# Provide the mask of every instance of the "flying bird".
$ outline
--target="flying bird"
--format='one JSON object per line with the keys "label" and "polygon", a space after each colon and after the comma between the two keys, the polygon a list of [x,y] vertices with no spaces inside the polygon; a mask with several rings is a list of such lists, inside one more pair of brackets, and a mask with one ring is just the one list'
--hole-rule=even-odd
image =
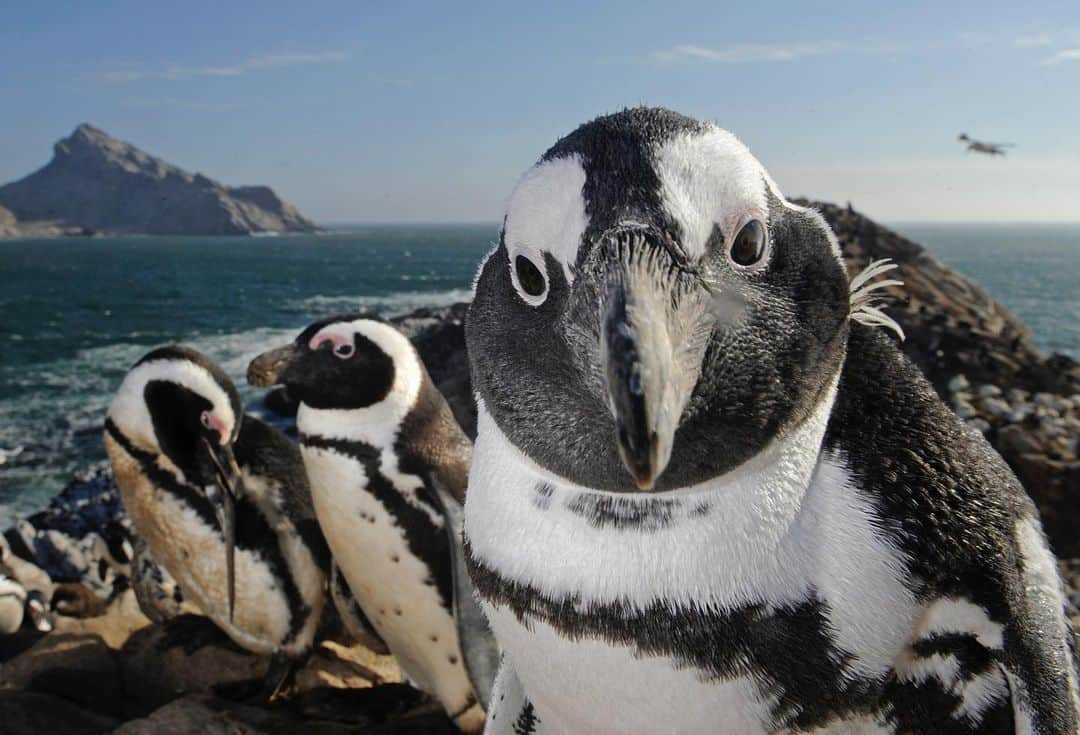
{"label": "flying bird", "polygon": [[993,156],[1006,156],[1005,148],[1015,147],[1013,143],[993,143],[975,140],[971,138],[965,133],[961,133],[956,140],[967,144],[966,151],[973,152]]}

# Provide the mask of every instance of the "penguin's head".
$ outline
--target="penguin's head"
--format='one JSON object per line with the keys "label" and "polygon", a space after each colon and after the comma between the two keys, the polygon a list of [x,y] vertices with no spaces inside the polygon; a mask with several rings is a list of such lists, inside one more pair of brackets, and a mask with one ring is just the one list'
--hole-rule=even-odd
{"label": "penguin's head", "polygon": [[250,384],[261,387],[284,384],[290,395],[307,406],[317,409],[351,410],[394,405],[406,412],[415,399],[424,374],[423,366],[410,341],[394,327],[375,318],[359,314],[332,316],[308,326],[293,343],[264,353],[250,363],[247,376]]}
{"label": "penguin's head", "polygon": [[201,487],[217,485],[221,479],[219,467],[236,466],[231,449],[239,434],[243,416],[241,399],[233,383],[221,369],[206,356],[190,348],[174,345],[156,349],[140,359],[125,377],[109,409],[109,417],[129,440],[138,447],[156,454],[164,454],[184,475],[187,480]]}
{"label": "penguin's head", "polygon": [[472,377],[483,409],[515,447],[547,470],[584,486],[613,491],[668,490],[694,485],[732,470],[806,419],[829,394],[843,359],[849,316],[849,284],[836,239],[818,213],[786,202],[760,163],[730,132],[666,110],[639,108],[596,119],[556,143],[520,181],[508,201],[500,241],[480,268],[466,325]]}

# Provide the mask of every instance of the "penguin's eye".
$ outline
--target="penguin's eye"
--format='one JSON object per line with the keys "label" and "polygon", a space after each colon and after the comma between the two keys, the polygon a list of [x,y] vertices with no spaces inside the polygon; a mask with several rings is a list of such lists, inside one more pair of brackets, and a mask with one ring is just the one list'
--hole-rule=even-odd
{"label": "penguin's eye", "polygon": [[354,345],[349,343],[342,343],[335,346],[333,351],[336,356],[342,359],[347,359],[353,355],[355,351]]}
{"label": "penguin's eye", "polygon": [[523,254],[517,254],[514,259],[514,274],[517,287],[524,300],[531,305],[538,306],[544,302],[548,288],[547,279],[543,269],[536,264],[532,259]]}
{"label": "penguin's eye", "polygon": [[759,220],[753,219],[745,223],[733,240],[729,250],[729,258],[735,265],[745,268],[756,266],[762,261],[766,253],[767,245],[767,237],[764,225]]}
{"label": "penguin's eye", "polygon": [[203,426],[208,429],[212,429],[213,428],[209,412],[203,411],[200,416],[200,421]]}

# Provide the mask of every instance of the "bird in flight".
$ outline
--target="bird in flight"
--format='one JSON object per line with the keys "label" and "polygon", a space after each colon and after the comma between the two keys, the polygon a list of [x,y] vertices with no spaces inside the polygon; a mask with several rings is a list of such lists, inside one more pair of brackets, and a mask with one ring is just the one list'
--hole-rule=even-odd
{"label": "bird in flight", "polygon": [[968,144],[966,150],[970,152],[974,152],[994,156],[1006,156],[1006,149],[1015,145],[1011,143],[993,143],[976,140],[971,138],[965,133],[961,133],[958,137],[958,141]]}

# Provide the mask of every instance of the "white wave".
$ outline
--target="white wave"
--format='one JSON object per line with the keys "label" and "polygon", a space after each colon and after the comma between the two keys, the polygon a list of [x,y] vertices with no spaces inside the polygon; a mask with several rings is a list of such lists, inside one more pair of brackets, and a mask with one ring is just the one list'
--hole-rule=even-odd
{"label": "white wave", "polygon": [[338,313],[358,311],[369,311],[388,317],[397,316],[419,308],[444,306],[457,302],[472,300],[472,293],[470,289],[458,288],[438,291],[406,291],[383,296],[345,295],[318,295],[291,302],[289,307],[315,318]]}
{"label": "white wave", "polygon": [[4,465],[8,460],[17,458],[24,450],[24,446],[16,446],[10,449],[5,449],[0,446],[0,465]]}

